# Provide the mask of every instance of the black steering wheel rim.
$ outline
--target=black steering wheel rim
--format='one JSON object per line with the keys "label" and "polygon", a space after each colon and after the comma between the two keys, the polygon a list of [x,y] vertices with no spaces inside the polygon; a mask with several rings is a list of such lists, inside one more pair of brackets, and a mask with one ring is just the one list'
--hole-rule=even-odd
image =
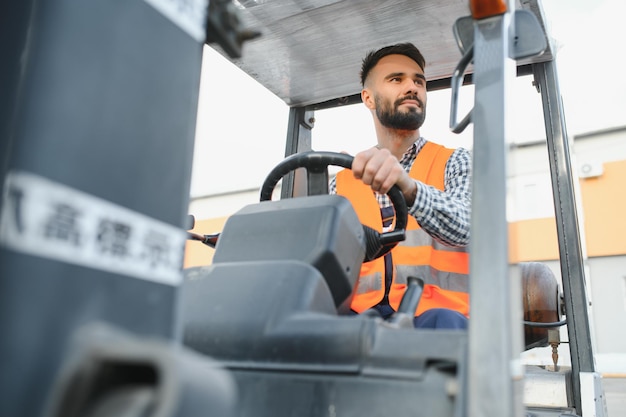
{"label": "black steering wheel rim", "polygon": [[[260,195],[260,201],[270,201],[273,191],[277,184],[286,174],[299,168],[305,168],[307,172],[312,171],[319,172],[324,169],[327,173],[328,165],[339,166],[350,170],[354,158],[350,155],[341,153],[331,152],[308,151],[291,155],[282,161],[272,169],[266,178],[261,188]],[[408,220],[408,208],[403,194],[396,184],[387,193],[395,210],[395,228],[391,231],[380,233],[364,225],[364,229],[368,240],[368,252],[365,260],[368,261],[380,257],[387,253],[401,241],[405,239]],[[369,250],[372,243],[381,247]]]}

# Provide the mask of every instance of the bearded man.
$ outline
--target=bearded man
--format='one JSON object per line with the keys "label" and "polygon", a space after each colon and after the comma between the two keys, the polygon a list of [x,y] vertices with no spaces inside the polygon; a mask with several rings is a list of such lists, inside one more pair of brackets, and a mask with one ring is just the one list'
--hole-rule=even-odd
{"label": "bearded man", "polygon": [[470,203],[471,157],[469,151],[463,148],[449,149],[421,137],[419,130],[425,120],[427,97],[424,57],[413,44],[404,43],[384,47],[366,54],[361,66],[362,102],[372,113],[378,144],[355,155],[351,170],[341,170],[330,184],[331,192],[343,195],[351,201],[362,223],[379,231],[385,231],[391,227],[394,216],[393,208],[386,194],[395,183],[402,192],[408,207],[407,238],[383,257],[363,263],[351,307],[355,313],[376,310],[384,320],[390,318],[397,309],[407,286],[407,277],[414,276],[424,279],[425,285],[420,302],[415,313],[414,324],[415,328],[467,328],[469,313],[468,277],[469,271]]}

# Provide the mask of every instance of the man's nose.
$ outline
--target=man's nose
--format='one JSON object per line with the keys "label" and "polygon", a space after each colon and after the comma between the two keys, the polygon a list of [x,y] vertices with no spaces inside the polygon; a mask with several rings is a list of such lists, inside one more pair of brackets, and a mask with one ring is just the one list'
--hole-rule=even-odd
{"label": "man's nose", "polygon": [[404,86],[403,86],[406,93],[417,93],[418,89],[415,81],[411,79],[408,79],[404,81]]}

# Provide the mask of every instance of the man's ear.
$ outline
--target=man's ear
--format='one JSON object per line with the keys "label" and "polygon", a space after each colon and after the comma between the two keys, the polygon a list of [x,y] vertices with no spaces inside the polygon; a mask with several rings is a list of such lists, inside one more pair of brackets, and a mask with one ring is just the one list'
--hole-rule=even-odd
{"label": "man's ear", "polygon": [[361,92],[361,97],[362,101],[368,109],[372,110],[375,109],[375,101],[372,93],[366,88],[364,88]]}

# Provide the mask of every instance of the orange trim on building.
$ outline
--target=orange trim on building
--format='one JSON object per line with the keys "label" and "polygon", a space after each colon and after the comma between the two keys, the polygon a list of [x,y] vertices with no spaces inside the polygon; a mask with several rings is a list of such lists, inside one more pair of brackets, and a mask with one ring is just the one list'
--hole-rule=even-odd
{"label": "orange trim on building", "polygon": [[626,161],[616,161],[603,163],[604,172],[600,177],[581,179],[581,189],[587,247],[587,253],[589,257],[611,256],[626,254]]}
{"label": "orange trim on building", "polygon": [[558,243],[555,217],[548,218],[532,219],[508,223],[509,237],[509,262],[513,264],[530,261],[542,261],[559,259]]}
{"label": "orange trim on building", "polygon": [[[597,177],[580,179],[580,187],[583,213],[579,216],[580,226],[584,227],[587,257],[596,257],[622,255],[626,254],[626,195],[624,191],[626,180],[626,161],[614,161],[603,163],[604,173]],[[526,261],[542,261],[559,259],[555,217],[550,217],[513,222],[509,224],[509,256],[511,264]]]}

